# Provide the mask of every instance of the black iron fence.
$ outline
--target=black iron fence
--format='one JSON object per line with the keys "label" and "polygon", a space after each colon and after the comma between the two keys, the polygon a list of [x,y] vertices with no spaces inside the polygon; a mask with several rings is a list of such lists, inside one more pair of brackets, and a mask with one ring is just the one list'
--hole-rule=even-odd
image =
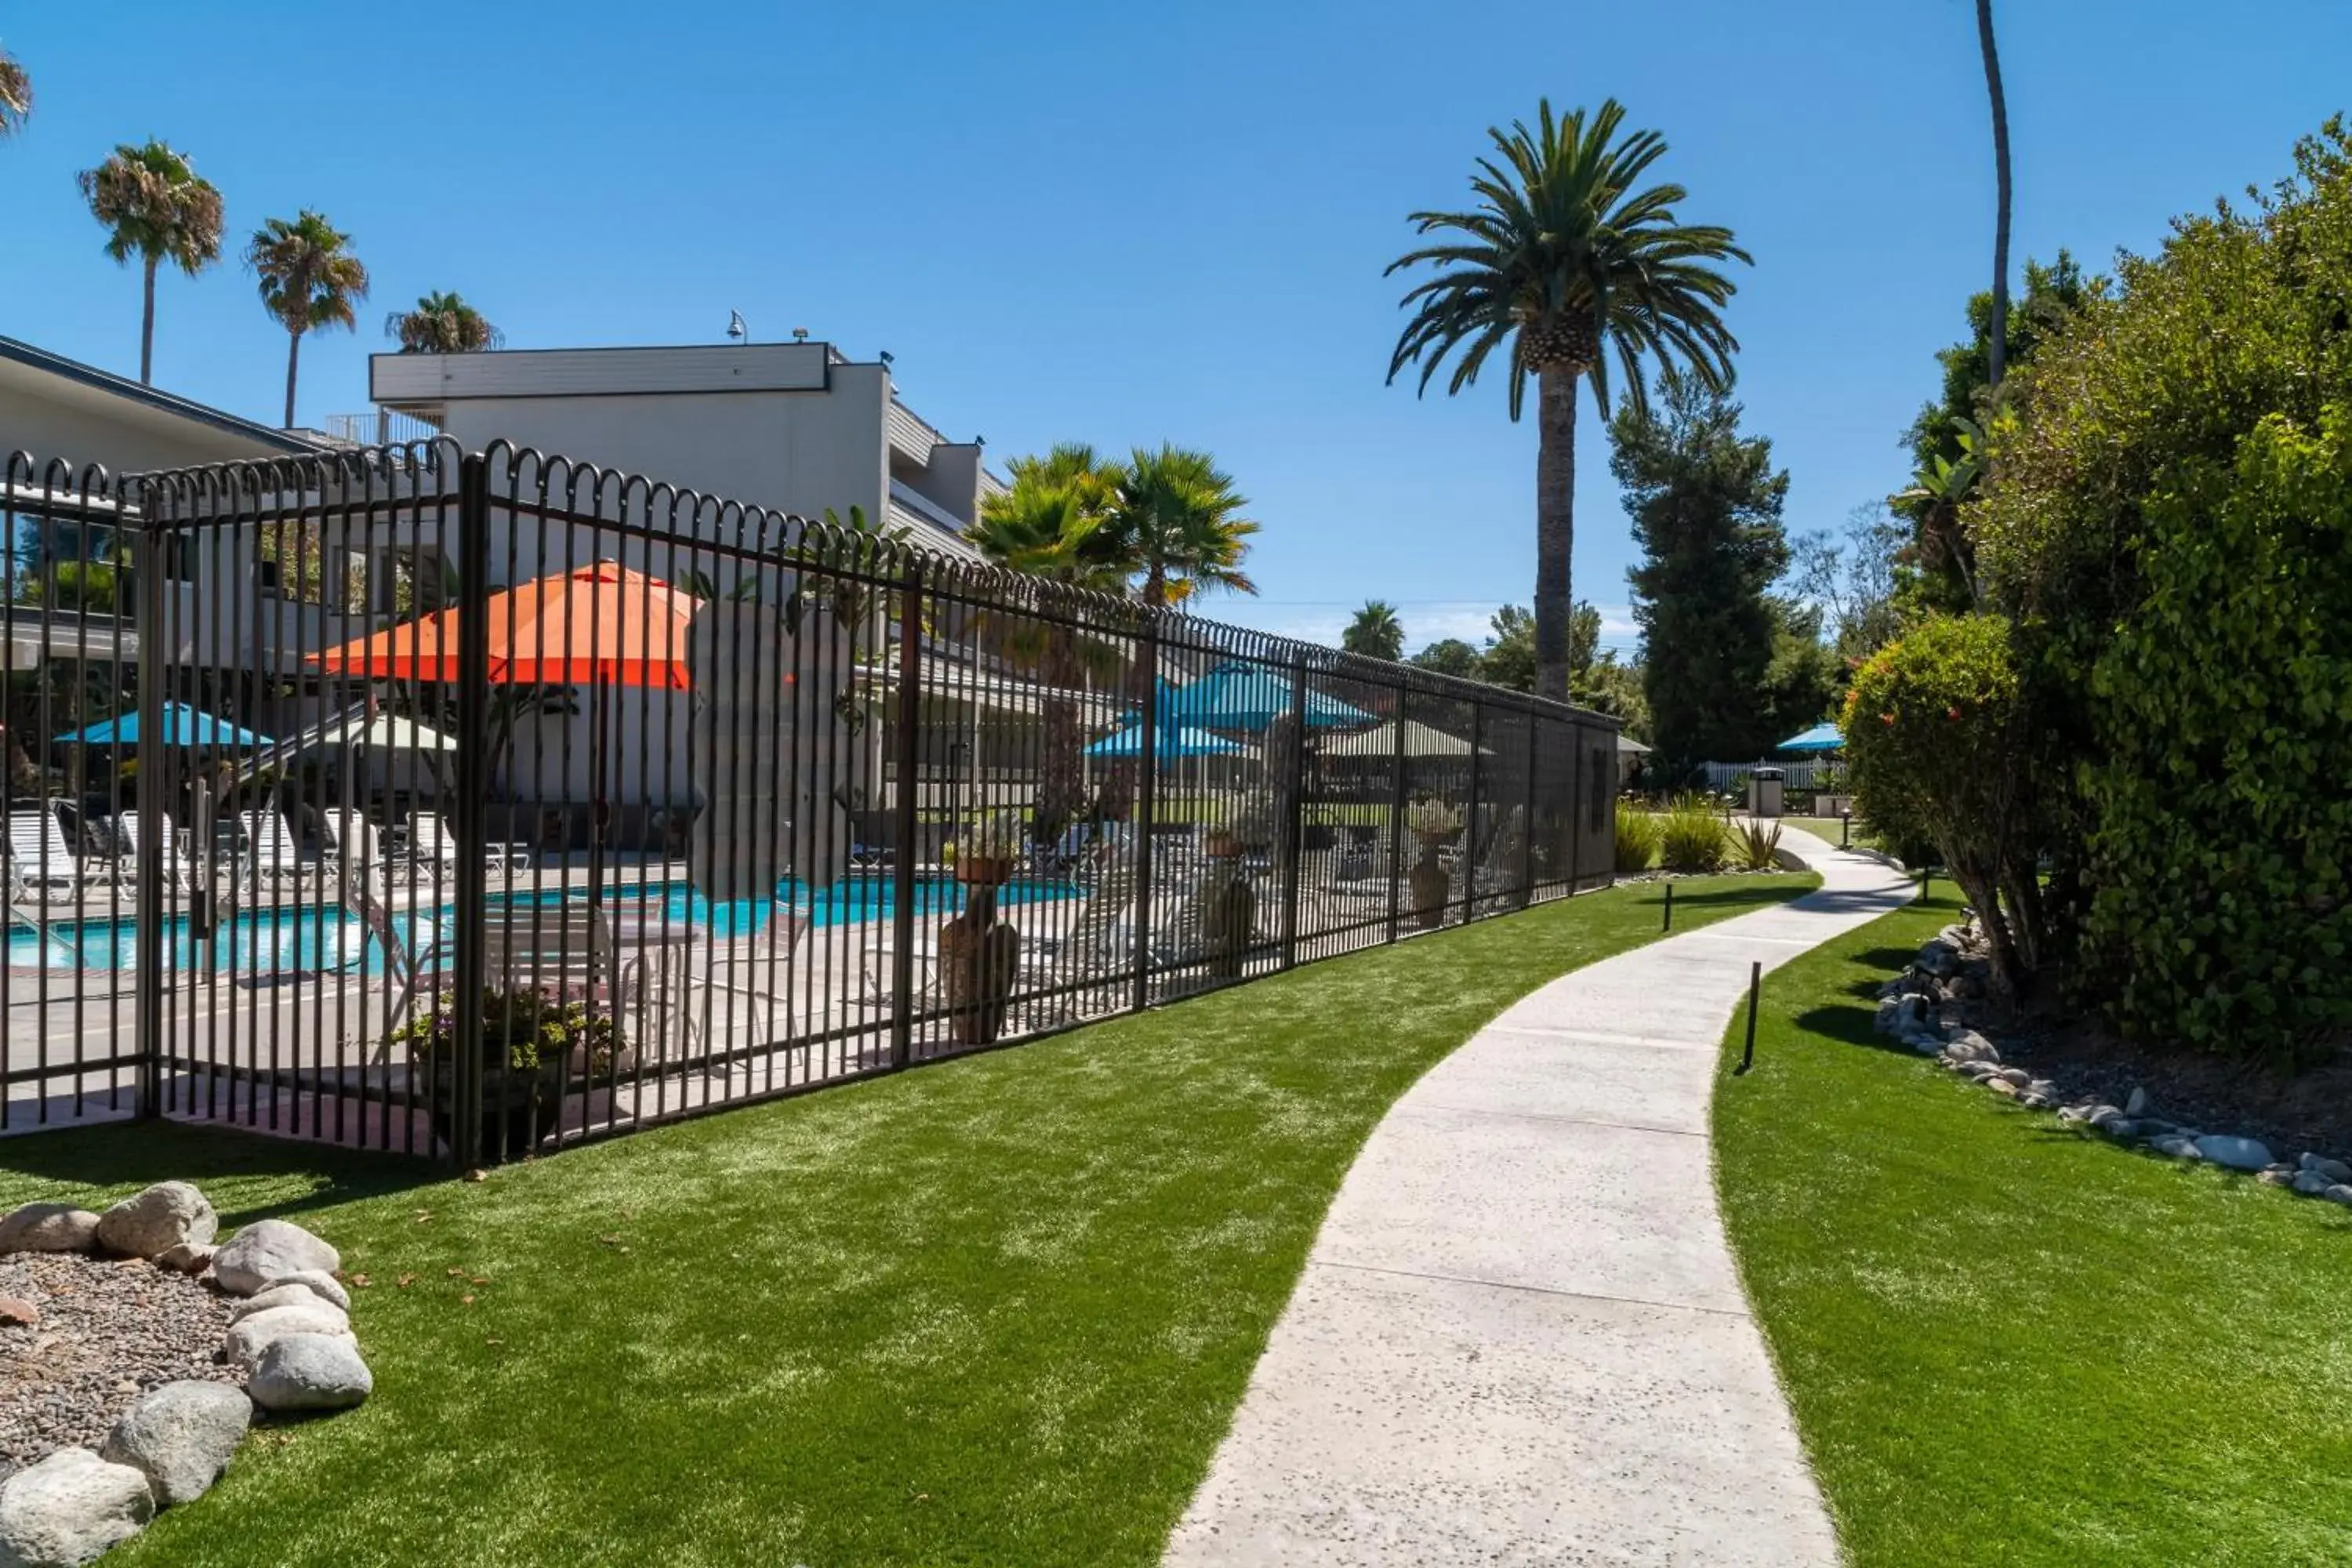
{"label": "black iron fence", "polygon": [[1166,613],[961,557],[957,542],[822,524],[533,452],[437,443],[107,479],[18,461],[8,472],[12,540],[0,596],[8,649],[9,816],[6,1126],[115,1112],[180,1116],[475,1163],[983,1048],[1608,883],[1617,763],[1613,721],[1407,668]]}

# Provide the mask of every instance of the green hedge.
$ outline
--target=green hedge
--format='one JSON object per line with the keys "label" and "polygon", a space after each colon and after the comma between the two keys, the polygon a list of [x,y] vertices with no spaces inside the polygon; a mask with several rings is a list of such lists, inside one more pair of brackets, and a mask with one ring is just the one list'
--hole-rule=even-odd
{"label": "green hedge", "polygon": [[2095,890],[2085,929],[2087,973],[2121,1026],[2145,1038],[2292,1063],[2322,1058],[2352,1025],[2352,979],[2344,973],[2352,924],[2347,866],[2352,863],[2352,405],[2331,405],[2316,433],[2273,416],[2244,439],[2236,464],[2183,464],[2145,509],[2137,557],[2144,590],[2093,670],[2102,759],[2085,775],[2097,822],[2089,845]]}

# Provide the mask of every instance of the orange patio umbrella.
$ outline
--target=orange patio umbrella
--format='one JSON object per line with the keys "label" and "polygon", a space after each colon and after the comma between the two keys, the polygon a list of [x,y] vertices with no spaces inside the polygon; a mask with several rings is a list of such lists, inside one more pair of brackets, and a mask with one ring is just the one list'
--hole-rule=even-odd
{"label": "orange patio umbrella", "polygon": [[[680,588],[609,560],[494,593],[484,605],[488,630],[488,680],[495,684],[689,688],[688,626],[700,601]],[[459,611],[453,606],[311,656],[322,670],[341,675],[453,683],[458,679]]]}

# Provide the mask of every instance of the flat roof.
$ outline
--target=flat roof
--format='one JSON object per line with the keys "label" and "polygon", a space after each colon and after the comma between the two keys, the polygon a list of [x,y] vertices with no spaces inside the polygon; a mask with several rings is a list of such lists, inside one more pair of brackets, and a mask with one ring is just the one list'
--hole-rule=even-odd
{"label": "flat roof", "polygon": [[313,453],[321,449],[317,440],[294,432],[263,425],[66,357],[12,338],[0,335],[0,361],[63,379],[152,412],[231,433],[289,455]]}

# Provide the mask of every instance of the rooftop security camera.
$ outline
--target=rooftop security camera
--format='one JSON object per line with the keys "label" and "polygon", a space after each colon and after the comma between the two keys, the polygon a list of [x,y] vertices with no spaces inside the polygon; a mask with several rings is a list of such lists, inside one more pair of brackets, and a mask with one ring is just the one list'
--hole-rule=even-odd
{"label": "rooftop security camera", "polygon": [[739,311],[730,310],[730,317],[726,334],[731,339],[740,341],[748,339],[748,325]]}

